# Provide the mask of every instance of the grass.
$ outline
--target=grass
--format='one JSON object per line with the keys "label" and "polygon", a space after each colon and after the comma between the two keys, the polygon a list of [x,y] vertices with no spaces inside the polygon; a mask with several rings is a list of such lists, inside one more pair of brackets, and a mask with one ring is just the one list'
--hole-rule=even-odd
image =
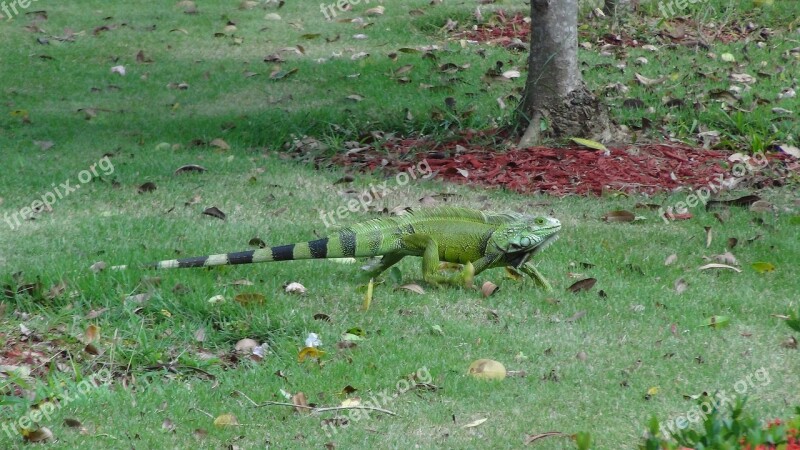
{"label": "grass", "polygon": [[[75,396],[39,423],[57,436],[56,448],[263,446],[319,447],[330,441],[339,447],[518,447],[526,435],[547,431],[590,432],[598,448],[630,447],[639,439],[651,414],[667,419],[686,413],[694,405],[682,396],[720,389],[730,391],[749,376],[751,403],[768,418],[787,414],[798,403],[796,350],[780,346],[791,334],[775,315],[796,307],[797,197],[787,189],[759,193],[777,206],[777,215],[732,208],[724,223],[698,208],[692,221],[663,224],[653,211],[635,210],[648,219],[634,224],[605,223],[597,219],[605,212],[640,202],[674,204],[684,195],[652,199],[613,197],[601,199],[528,197],[443,184],[435,179],[399,187],[375,207],[417,206],[425,195],[452,193],[456,204],[498,210],[538,210],[555,214],[564,224],[563,238],[542,255],[539,267],[557,289],[551,296],[495,270],[479,277],[502,287],[490,298],[464,289],[427,289],[424,295],[394,289],[394,280],[377,287],[371,309],[360,311],[363,293],[351,279],[357,267],[321,261],[151,273],[134,267],[155,260],[245,248],[253,236],[274,245],[303,240],[327,233],[318,213],[347,205],[346,189],[361,190],[383,181],[378,175],[358,174],[352,185],[334,184],[341,171],[315,171],[276,152],[291,135],[313,134],[335,144],[373,130],[432,132],[445,139],[450,125],[484,127],[508,117],[495,100],[521,83],[482,86],[477,78],[499,58],[520,67],[525,57],[488,47],[486,59],[447,41],[438,28],[449,17],[469,18],[463,6],[426,7],[427,2],[406,2],[427,12],[412,20],[392,6],[365,31],[325,21],[316,8],[290,3],[279,10],[200,4],[198,15],[185,15],[183,7],[148,1],[132,6],[91,0],[77,4],[40,1],[36,6],[49,12],[41,34],[26,32],[27,17],[0,25],[7,39],[0,66],[6,99],[0,112],[0,149],[6,175],[0,178],[0,284],[42,283],[33,293],[2,298],[0,332],[10,349],[39,351],[27,365],[53,360],[30,377],[4,378],[0,427],[31,413],[31,406],[60,391]],[[374,397],[397,417],[376,413],[328,433],[319,424],[335,414],[304,415],[282,406],[253,407],[250,402],[287,401],[281,392],[304,392],[312,404],[339,405],[348,385],[364,400]],[[80,188],[12,230],[4,220],[68,179]],[[471,360],[490,357],[528,375],[494,383],[478,382],[464,375]],[[758,130],[771,139],[788,139],[787,122],[734,118],[729,140],[747,140]],[[744,272],[697,270],[707,256],[724,253],[727,237],[739,238],[735,253]],[[626,82],[632,73],[599,70],[603,56],[585,53],[587,81],[594,90],[613,80]],[[681,48],[663,52],[642,75],[660,77],[659,67],[687,68],[698,55]],[[242,337],[268,343],[270,351],[262,362],[239,361],[232,348]],[[298,351],[311,331],[322,336],[325,364],[298,363]],[[262,62],[263,57],[301,43],[306,55],[284,53],[283,70],[299,69],[284,80],[267,80],[275,65]],[[435,62],[402,51],[394,62],[384,53],[431,43],[449,47]],[[666,90],[680,96],[678,80],[664,88],[630,87],[662,116],[659,100]],[[387,400],[408,375],[416,372],[440,389],[409,391]],[[792,42],[778,37],[773,50],[749,48],[751,59],[769,56],[776,64],[796,64],[779,59]],[[430,119],[451,95],[459,108],[478,107],[475,115]],[[669,131],[712,120],[692,110],[678,110]],[[115,374],[112,386],[89,389],[79,383],[106,368]],[[336,52],[372,52],[372,57],[354,63],[346,56],[322,65],[314,61]],[[595,289],[576,295],[564,290],[579,277],[597,277]],[[453,82],[435,68],[445,62],[472,65]],[[353,348],[338,349],[343,333],[358,327],[366,337]],[[93,273],[88,267],[98,261],[133,266],[129,271]],[[398,84],[386,74],[411,63],[414,83]],[[419,279],[419,260],[400,264],[403,284]],[[113,167],[98,165],[98,174],[84,185],[77,177],[108,154]],[[772,91],[785,81],[779,76],[755,84],[752,93]],[[175,168],[194,162],[209,169],[202,174],[173,175]],[[241,427],[214,427],[213,417],[234,413]],[[264,303],[243,305],[233,299],[239,293],[261,293]],[[712,315],[729,316],[731,325],[717,330],[703,325]],[[306,296],[287,294],[282,287],[295,280],[309,289]],[[0,430],[2,448],[22,448],[24,443]],[[84,348],[92,324],[100,329],[94,352]],[[228,214],[224,221],[200,214],[212,205]],[[776,271],[760,274],[750,264],[760,261],[774,263]],[[571,448],[569,440],[552,438],[539,446]],[[231,149],[190,143],[222,138]],[[65,281],[65,292],[48,299],[49,289]],[[76,32],[75,42],[59,42],[67,27]],[[673,290],[678,277],[690,286],[681,296]],[[706,249],[704,226],[711,226],[715,238]],[[65,418],[78,419],[86,431],[64,425]],[[753,378],[761,367],[769,373],[769,383]],[[125,23],[116,30],[92,32],[98,26]],[[144,182],[155,183],[156,191],[137,193]],[[352,222],[375,216],[362,211],[349,217]],[[780,30],[780,14],[763,19]],[[127,76],[111,74],[110,67],[122,64]],[[663,259],[674,252],[679,262],[665,267]],[[33,141],[52,141],[53,147],[43,151]],[[263,19],[273,11],[283,16],[280,22]],[[370,35],[366,42],[350,38],[359,31]],[[167,88],[167,84],[187,82],[187,90]],[[488,421],[471,429],[463,426],[483,417]],[[136,63],[139,49],[153,63]],[[774,11],[788,11],[789,2],[777,2]],[[344,98],[353,93],[365,98],[356,104]],[[717,63],[707,70],[725,72],[726,66]],[[216,295],[225,296],[225,303],[208,303]],[[419,82],[442,87],[421,91]],[[238,30],[222,31],[230,19]],[[320,312],[331,321],[314,320]]]}

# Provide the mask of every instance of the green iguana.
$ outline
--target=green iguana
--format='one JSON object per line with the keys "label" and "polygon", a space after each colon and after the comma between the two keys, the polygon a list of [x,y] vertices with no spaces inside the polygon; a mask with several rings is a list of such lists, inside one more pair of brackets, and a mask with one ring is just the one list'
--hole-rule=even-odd
{"label": "green iguana", "polygon": [[[551,288],[529,259],[558,238],[557,234],[561,227],[558,219],[514,213],[503,214],[453,207],[439,207],[418,210],[404,215],[374,219],[353,225],[321,239],[311,241],[240,252],[161,261],[148,266],[163,269],[243,264],[273,261],[356,257],[382,257],[377,263],[365,268],[364,279],[375,277],[407,256],[422,256],[423,279],[431,284],[445,283],[470,286],[474,275],[486,269],[511,266],[529,275],[548,292]],[[439,272],[440,261],[465,265],[460,273],[446,275]]]}

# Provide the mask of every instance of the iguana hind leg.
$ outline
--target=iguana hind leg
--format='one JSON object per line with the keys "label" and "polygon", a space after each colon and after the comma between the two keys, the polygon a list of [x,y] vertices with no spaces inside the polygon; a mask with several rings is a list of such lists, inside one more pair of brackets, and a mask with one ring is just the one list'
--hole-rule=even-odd
{"label": "iguana hind leg", "polygon": [[370,278],[374,278],[378,276],[386,270],[400,261],[405,255],[395,254],[388,254],[383,256],[377,264],[373,267],[369,267],[358,275],[362,281],[369,281]]}
{"label": "iguana hind leg", "polygon": [[434,239],[427,235],[421,234],[406,235],[402,238],[403,244],[409,250],[421,251],[423,260],[422,265],[423,279],[427,282],[436,285],[440,283],[446,283],[468,287],[472,286],[475,270],[471,262],[465,264],[464,269],[459,273],[450,276],[439,273],[438,269],[440,264],[438,245]]}

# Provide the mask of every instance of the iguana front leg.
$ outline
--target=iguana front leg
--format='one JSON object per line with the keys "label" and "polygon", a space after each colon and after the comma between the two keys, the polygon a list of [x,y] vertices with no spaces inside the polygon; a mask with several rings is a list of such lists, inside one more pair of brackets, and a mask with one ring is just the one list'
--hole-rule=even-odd
{"label": "iguana front leg", "polygon": [[472,286],[475,272],[475,268],[471,262],[468,262],[460,273],[449,276],[440,274],[438,270],[440,264],[438,244],[434,239],[427,235],[419,234],[405,235],[402,239],[403,245],[409,250],[422,252],[422,265],[423,279],[432,284],[446,283],[468,287]]}
{"label": "iguana front leg", "polygon": [[519,270],[528,275],[534,280],[536,284],[543,288],[545,291],[550,292],[553,290],[551,285],[549,283],[538,270],[533,264],[533,263],[529,261],[520,266]]}

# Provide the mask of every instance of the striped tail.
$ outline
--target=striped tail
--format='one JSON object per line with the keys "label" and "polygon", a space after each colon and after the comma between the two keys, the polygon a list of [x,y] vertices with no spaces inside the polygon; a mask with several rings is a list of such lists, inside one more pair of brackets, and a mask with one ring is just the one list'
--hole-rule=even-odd
{"label": "striped tail", "polygon": [[329,239],[325,238],[307,242],[279,246],[268,248],[238,252],[160,261],[149,265],[147,267],[160,269],[204,267],[245,264],[274,261],[335,258],[342,255],[329,255],[328,249]]}

